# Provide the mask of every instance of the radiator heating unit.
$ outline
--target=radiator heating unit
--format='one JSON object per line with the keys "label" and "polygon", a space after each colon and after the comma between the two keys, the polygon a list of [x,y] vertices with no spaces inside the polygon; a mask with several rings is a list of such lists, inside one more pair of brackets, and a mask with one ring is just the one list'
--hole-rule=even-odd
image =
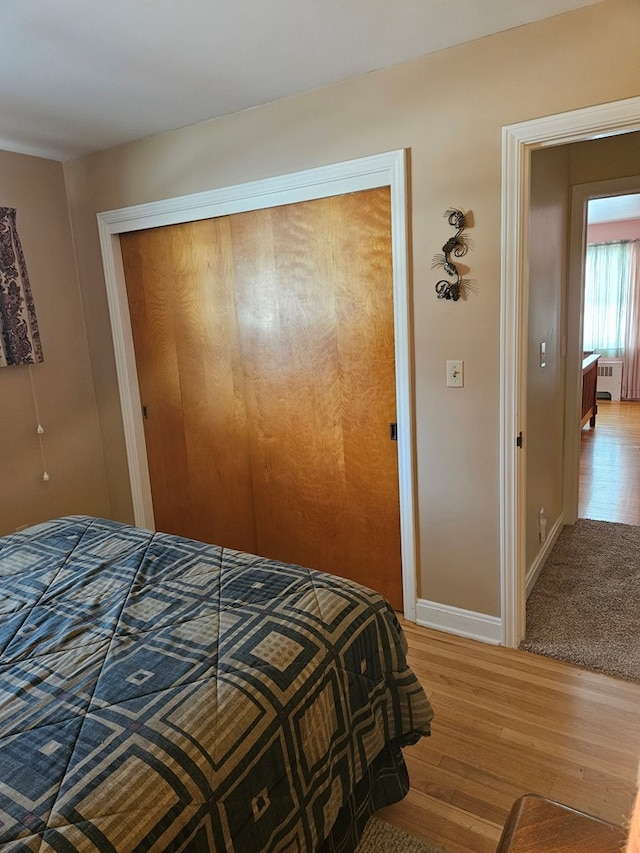
{"label": "radiator heating unit", "polygon": [[596,389],[597,397],[614,401],[620,401],[621,397],[622,373],[622,359],[606,358],[601,357],[598,362],[597,371],[597,384]]}

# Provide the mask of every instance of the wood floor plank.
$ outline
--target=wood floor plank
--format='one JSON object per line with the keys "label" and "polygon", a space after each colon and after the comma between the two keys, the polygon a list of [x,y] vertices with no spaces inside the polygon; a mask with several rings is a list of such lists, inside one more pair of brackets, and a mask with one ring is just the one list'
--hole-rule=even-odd
{"label": "wood floor plank", "polygon": [[595,427],[584,426],[581,436],[579,495],[579,517],[636,525],[640,525],[640,401],[599,401]]}
{"label": "wood floor plank", "polygon": [[435,712],[431,736],[404,750],[412,787],[406,799],[379,812],[380,816],[413,834],[440,845],[450,853],[493,853],[512,804],[525,793],[538,793],[623,826],[632,808],[640,749],[640,685],[610,677],[522,651],[493,646],[402,622],[409,644],[409,662],[429,695]]}
{"label": "wood floor plank", "polygon": [[[640,751],[640,685],[610,677],[548,658],[441,633],[402,621],[409,644],[408,659],[432,701],[435,712],[432,736],[405,750],[412,788],[404,801],[381,811],[381,816],[416,836],[441,845],[450,853],[493,853],[512,804],[525,793],[537,793],[624,827],[633,801]],[[640,402],[600,402],[595,428],[585,427],[582,432],[579,515],[583,517],[640,525]]]}
{"label": "wood floor plank", "polygon": [[[456,806],[440,801],[433,797],[412,790],[402,802],[378,811],[379,817],[424,840],[443,845],[448,853],[494,853],[501,831],[493,822],[484,820]],[[425,822],[423,818],[425,814],[429,814],[429,821]]]}

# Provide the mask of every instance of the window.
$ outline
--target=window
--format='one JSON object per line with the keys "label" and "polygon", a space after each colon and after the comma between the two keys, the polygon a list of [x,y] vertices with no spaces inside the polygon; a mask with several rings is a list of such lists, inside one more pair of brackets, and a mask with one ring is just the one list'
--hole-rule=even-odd
{"label": "window", "polygon": [[583,346],[585,351],[595,351],[610,357],[620,357],[624,355],[632,275],[632,244],[627,242],[588,244],[586,253],[584,307]]}

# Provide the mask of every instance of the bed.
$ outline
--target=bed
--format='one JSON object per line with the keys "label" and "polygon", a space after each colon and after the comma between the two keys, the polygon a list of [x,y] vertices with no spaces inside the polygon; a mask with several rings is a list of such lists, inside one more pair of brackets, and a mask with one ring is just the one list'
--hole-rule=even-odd
{"label": "bed", "polygon": [[432,711],[425,693],[405,661],[406,642],[394,612],[378,593],[334,576],[190,540],[85,516],[68,516],[0,538],[0,851],[240,851],[353,851],[371,812],[404,796],[409,786],[401,748],[428,734]]}
{"label": "bed", "polygon": [[589,421],[591,427],[595,427],[597,411],[597,378],[598,362],[600,358],[600,354],[590,353],[584,353],[582,364],[582,395],[581,418],[581,428]]}

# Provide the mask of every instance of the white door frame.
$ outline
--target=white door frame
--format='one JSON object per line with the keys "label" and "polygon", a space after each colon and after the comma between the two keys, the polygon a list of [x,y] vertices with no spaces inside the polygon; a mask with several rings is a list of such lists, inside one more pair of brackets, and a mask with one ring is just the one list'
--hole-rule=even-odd
{"label": "white door frame", "polygon": [[412,376],[408,241],[408,220],[405,151],[401,149],[328,166],[195,194],[98,213],[97,218],[113,340],[135,520],[136,525],[151,529],[155,527],[134,350],[119,237],[121,233],[203,219],[386,186],[390,186],[392,245],[397,422],[402,575],[405,618],[415,622],[417,591],[417,551],[415,483],[414,401]]}
{"label": "white door frame", "polygon": [[526,425],[526,355],[527,351],[528,253],[527,241],[529,204],[530,160],[532,150],[548,146],[571,143],[640,130],[640,97],[568,112],[503,127],[502,138],[501,388],[501,490],[500,499],[502,644],[515,648],[524,636],[526,596],[525,587],[526,435],[523,435],[523,446],[520,450],[515,441]]}
{"label": "white door frame", "polygon": [[565,523],[574,524],[578,518],[579,500],[579,475],[581,435],[582,358],[583,344],[584,264],[586,247],[587,207],[590,199],[621,195],[640,192],[640,175],[574,185],[571,194],[571,205],[568,296],[567,305],[567,385],[565,425],[564,496],[563,504]]}

